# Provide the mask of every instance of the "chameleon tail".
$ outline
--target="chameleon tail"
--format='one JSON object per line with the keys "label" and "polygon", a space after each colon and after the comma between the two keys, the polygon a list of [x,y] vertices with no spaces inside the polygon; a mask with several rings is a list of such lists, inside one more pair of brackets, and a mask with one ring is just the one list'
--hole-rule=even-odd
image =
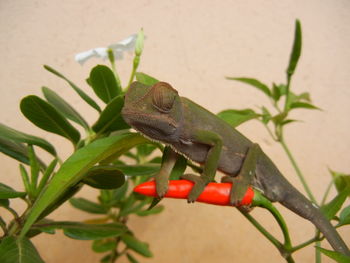
{"label": "chameleon tail", "polygon": [[[335,251],[340,252],[346,255],[350,256],[350,252],[347,246],[341,237],[335,229],[331,224],[325,217],[318,208],[313,205],[310,201],[295,189],[293,189],[297,192],[290,193],[290,197],[286,196],[285,200],[279,202],[283,205],[300,216],[308,220],[316,226],[316,228],[320,230],[328,241],[332,247]],[[300,209],[301,205],[305,208]]]}
{"label": "chameleon tail", "polygon": [[350,256],[350,252],[349,249],[339,234],[327,219],[322,213],[317,206],[313,204],[293,186],[290,184],[277,168],[267,155],[261,154],[259,161],[265,165],[258,165],[257,169],[256,177],[253,183],[254,186],[262,191],[265,196],[272,202],[278,202],[295,213],[313,223],[323,234],[335,251],[342,253],[346,255]]}

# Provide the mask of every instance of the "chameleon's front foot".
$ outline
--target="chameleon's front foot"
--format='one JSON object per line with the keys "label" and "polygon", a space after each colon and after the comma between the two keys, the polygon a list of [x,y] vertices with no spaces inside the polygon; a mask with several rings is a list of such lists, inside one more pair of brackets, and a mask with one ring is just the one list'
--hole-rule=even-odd
{"label": "chameleon's front foot", "polygon": [[165,177],[159,177],[155,179],[156,185],[156,189],[157,195],[159,198],[163,198],[167,192],[168,190],[168,179]]}
{"label": "chameleon's front foot", "polygon": [[191,174],[185,174],[181,176],[181,179],[183,179],[191,181],[195,183],[191,191],[188,196],[188,200],[187,198],[188,203],[192,203],[196,201],[199,196],[204,190],[204,189],[207,184],[207,182],[201,178],[202,177]]}

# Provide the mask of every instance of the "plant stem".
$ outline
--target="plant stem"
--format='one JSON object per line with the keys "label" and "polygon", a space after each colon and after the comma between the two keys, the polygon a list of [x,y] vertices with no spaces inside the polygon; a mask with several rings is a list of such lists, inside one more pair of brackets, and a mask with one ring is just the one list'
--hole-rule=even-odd
{"label": "plant stem", "polygon": [[128,84],[126,88],[127,91],[128,89],[129,88],[131,84],[134,79],[136,72],[140,62],[140,56],[136,54],[135,55],[133,62],[133,66],[132,70]]}
{"label": "plant stem", "polygon": [[304,177],[292,154],[284,140],[282,133],[281,136],[280,141],[279,141],[287,155],[289,159],[299,178],[309,198],[313,203],[317,204],[317,202],[310,189]]}
{"label": "plant stem", "polygon": [[259,232],[263,234],[282,254],[281,250],[283,247],[283,245],[273,236],[253,217],[248,213],[242,209],[238,208],[237,208],[245,218],[249,220]]}
{"label": "plant stem", "polygon": [[278,141],[278,138],[276,137],[275,136],[267,124],[263,123],[269,134],[272,138],[274,141]]}
{"label": "plant stem", "polygon": [[121,86],[121,82],[117,72],[115,62],[115,58],[113,50],[109,48],[107,52],[108,53],[108,57],[111,64],[111,67],[115,77],[118,90],[118,92],[119,94],[122,90]]}
{"label": "plant stem", "polygon": [[286,97],[284,107],[284,112],[288,112],[289,102],[290,87],[292,74],[287,73],[287,77],[286,92]]}
{"label": "plant stem", "polygon": [[315,237],[311,239],[296,246],[291,249],[291,251],[292,253],[305,247],[315,242],[323,240],[324,239],[323,235],[322,237],[319,237],[315,236]]}
{"label": "plant stem", "polygon": [[0,216],[0,226],[2,229],[5,236],[7,233],[6,223]]}
{"label": "plant stem", "polygon": [[324,205],[326,201],[331,188],[333,184],[333,181],[331,180],[328,186],[327,187],[327,188],[321,201],[320,207],[321,206],[323,206]]}

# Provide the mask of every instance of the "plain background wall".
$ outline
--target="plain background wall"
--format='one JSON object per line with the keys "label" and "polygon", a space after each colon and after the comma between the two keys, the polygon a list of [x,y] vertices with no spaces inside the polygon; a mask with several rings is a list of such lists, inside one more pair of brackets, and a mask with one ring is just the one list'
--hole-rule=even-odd
{"label": "plain background wall", "polygon": [[[71,146],[63,139],[55,135],[46,133],[33,126],[20,113],[18,104],[21,98],[29,94],[40,95],[40,87],[45,85],[53,89],[69,101],[92,123],[96,120],[96,114],[62,81],[44,70],[41,65],[47,64],[61,71],[92,95],[84,81],[92,67],[102,61],[95,59],[81,66],[74,61],[74,54],[91,48],[108,45],[126,37],[143,27],[147,38],[139,69],[171,84],[184,96],[189,97],[214,112],[229,108],[246,108],[269,103],[264,95],[242,84],[226,80],[224,76],[245,76],[254,77],[268,83],[285,81],[285,73],[293,38],[295,18],[300,18],[303,30],[303,53],[291,88],[296,92],[310,91],[315,104],[321,107],[323,111],[297,111],[292,117],[304,120],[287,128],[286,138],[319,201],[330,179],[327,167],[338,171],[349,172],[350,140],[349,131],[350,97],[349,76],[350,56],[350,1],[328,1],[208,1],[157,1],[153,0],[131,1],[86,1],[0,0],[0,89],[1,93],[0,114],[1,122],[20,130],[42,136],[56,145],[60,154],[65,158],[71,153]],[[235,209],[198,204],[188,205],[186,201],[164,200],[166,210],[160,215],[144,218],[130,217],[130,225],[139,238],[149,242],[155,258],[140,262],[283,262],[278,252]],[[60,233],[54,236],[42,235],[33,239],[46,262],[97,262],[100,257],[91,251],[89,242],[70,240]],[[302,191],[301,185],[281,148],[273,143],[264,129],[259,123],[253,121],[238,127],[240,131],[262,146],[290,181]],[[294,244],[307,240],[315,233],[312,225],[281,208],[285,215]],[[0,159],[0,181],[22,190],[17,162],[1,154]],[[51,216],[58,220],[80,220],[89,218],[88,214],[76,210],[65,204]],[[279,230],[274,221],[266,212],[256,209],[253,213],[270,231],[281,237]],[[123,84],[127,82],[131,68],[132,55],[127,55],[117,65]],[[306,248],[295,255],[296,262],[313,262],[313,248]],[[77,194],[94,200],[97,192],[87,187]],[[350,244],[350,227],[344,227],[341,233]],[[13,205],[23,209],[23,203],[15,201]],[[1,216],[8,217],[7,213],[0,208]]]}

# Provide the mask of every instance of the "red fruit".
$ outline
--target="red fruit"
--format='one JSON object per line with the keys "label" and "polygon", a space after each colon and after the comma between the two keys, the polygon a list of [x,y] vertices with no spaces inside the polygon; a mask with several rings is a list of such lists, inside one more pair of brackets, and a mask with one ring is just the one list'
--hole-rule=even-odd
{"label": "red fruit", "polygon": [[[201,194],[196,201],[198,202],[202,202],[211,204],[229,206],[230,193],[232,185],[231,183],[209,183]],[[170,180],[169,183],[169,187],[168,191],[165,195],[165,197],[183,199],[187,199],[189,193],[194,185],[194,183],[190,181],[186,180]],[[155,181],[148,181],[150,182],[143,183],[139,185],[134,188],[134,192],[136,192],[143,195],[157,197]],[[254,196],[254,192],[252,188],[248,188],[247,192],[239,205],[250,205],[252,201]]]}

